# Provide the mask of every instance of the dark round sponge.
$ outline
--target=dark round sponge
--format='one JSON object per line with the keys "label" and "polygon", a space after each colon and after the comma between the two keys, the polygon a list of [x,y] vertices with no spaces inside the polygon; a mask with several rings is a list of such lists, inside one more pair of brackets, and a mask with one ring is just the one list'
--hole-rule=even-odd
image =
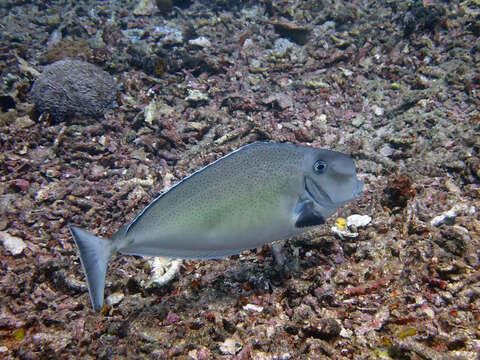
{"label": "dark round sponge", "polygon": [[30,93],[31,99],[35,104],[38,112],[42,113],[46,112],[58,119],[63,119],[70,116],[81,115],[95,117],[101,117],[105,111],[113,106],[114,101],[116,94],[116,85],[112,76],[95,65],[82,61],[66,59],[58,61],[45,67],[42,73],[35,82]]}

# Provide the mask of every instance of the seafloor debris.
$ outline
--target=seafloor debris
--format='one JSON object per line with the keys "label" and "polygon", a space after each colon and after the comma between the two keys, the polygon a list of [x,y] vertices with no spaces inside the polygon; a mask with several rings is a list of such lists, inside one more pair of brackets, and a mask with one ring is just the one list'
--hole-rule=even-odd
{"label": "seafloor debris", "polygon": [[307,43],[309,34],[311,30],[306,26],[301,26],[285,21],[276,21],[271,24],[273,24],[276,32],[281,36],[289,39],[301,45],[305,45]]}
{"label": "seafloor debris", "polygon": [[196,103],[208,101],[209,98],[207,94],[201,92],[200,90],[196,89],[188,89],[188,96],[184,99],[187,101],[188,101],[192,103]]}
{"label": "seafloor debris", "polygon": [[353,227],[353,226],[357,228],[360,227],[364,227],[368,225],[371,221],[373,219],[368,215],[364,215],[354,214],[347,217],[346,222],[346,226],[349,227]]}
{"label": "seafloor debris", "polygon": [[469,209],[470,215],[474,215],[475,213],[475,207],[470,207],[470,208],[465,204],[455,204],[450,210],[446,211],[441,214],[436,216],[432,219],[431,218],[430,224],[433,226],[438,226],[442,224],[453,224],[455,218]]}
{"label": "seafloor debris", "polygon": [[407,204],[408,200],[415,196],[416,192],[415,189],[413,189],[411,180],[407,176],[403,175],[394,175],[389,178],[388,184],[383,193],[382,204],[392,209],[396,207],[404,208]]}
{"label": "seafloor debris", "polygon": [[149,260],[149,262],[151,269],[151,278],[147,281],[142,282],[142,286],[146,288],[159,287],[163,286],[174,279],[174,278],[178,273],[182,261],[158,257],[154,257],[153,259]]}
{"label": "seafloor debris", "polygon": [[439,6],[432,1],[413,1],[408,12],[405,15],[403,21],[405,35],[411,35],[415,31],[425,31],[423,30],[433,31],[437,26],[446,24],[445,11],[443,7]]}
{"label": "seafloor debris", "polygon": [[359,235],[356,231],[358,228],[367,226],[372,220],[370,216],[366,215],[353,214],[346,219],[342,218],[338,218],[335,223],[335,225],[331,227],[331,231],[335,234],[342,239],[349,238],[355,238]]}

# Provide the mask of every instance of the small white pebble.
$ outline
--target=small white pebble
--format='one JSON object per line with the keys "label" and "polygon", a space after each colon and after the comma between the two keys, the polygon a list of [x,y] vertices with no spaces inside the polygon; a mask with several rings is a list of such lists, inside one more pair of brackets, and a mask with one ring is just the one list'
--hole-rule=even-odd
{"label": "small white pebble", "polygon": [[456,194],[460,194],[461,193],[461,189],[454,183],[452,179],[446,179],[445,182],[445,186],[449,192],[456,193]]}
{"label": "small white pebble", "polygon": [[98,140],[99,143],[103,146],[107,145],[106,144],[106,138],[103,134]]}
{"label": "small white pebble", "polygon": [[175,177],[172,173],[168,172],[167,171],[163,177],[163,183],[164,185],[162,191],[163,192],[167,191],[172,185],[172,183],[175,179]]}
{"label": "small white pebble", "polygon": [[376,116],[382,116],[384,114],[384,110],[383,108],[378,106],[379,105],[373,105],[372,108],[373,111]]}
{"label": "small white pebble", "polygon": [[360,115],[358,115],[354,117],[351,122],[352,125],[358,128],[364,123],[364,117]]}
{"label": "small white pebble", "polygon": [[219,345],[219,349],[221,354],[226,355],[233,355],[237,353],[241,348],[241,345],[233,338],[226,338],[224,342]]}
{"label": "small white pebble", "polygon": [[468,229],[467,229],[464,227],[459,225],[455,225],[452,227],[456,230],[465,234],[468,234],[469,233]]}
{"label": "small white pebble", "polygon": [[340,70],[342,70],[344,76],[345,75],[347,77],[349,77],[353,75],[353,71],[348,69],[341,68]]}
{"label": "small white pebble", "polygon": [[[428,100],[426,99],[422,99],[418,101],[418,105],[425,109],[426,108],[428,104]],[[428,83],[428,79],[426,77],[422,76],[421,75],[421,79],[425,82],[423,83]]]}
{"label": "small white pebble", "polygon": [[202,36],[195,39],[189,40],[189,44],[201,47],[207,47],[211,46],[211,43],[209,39],[204,36]]}
{"label": "small white pebble", "polygon": [[380,149],[379,151],[381,155],[386,156],[384,157],[388,157],[390,156],[394,153],[394,149],[388,144],[384,144]]}
{"label": "small white pebble", "polygon": [[327,121],[327,116],[325,114],[322,114],[318,115],[315,119],[323,123],[326,123]]}
{"label": "small white pebble", "polygon": [[349,77],[352,75],[353,75],[353,71],[350,70],[345,68],[339,67],[339,69],[343,72],[344,76]]}
{"label": "small white pebble", "polygon": [[353,214],[355,215],[351,215],[346,219],[346,223],[347,227],[355,226],[358,227],[364,227],[368,225],[371,221],[372,219],[369,215],[365,215]]}
{"label": "small white pebble", "polygon": [[415,297],[415,303],[417,306],[421,306],[422,305],[426,302],[425,298],[421,295],[417,294]]}
{"label": "small white pebble", "polygon": [[249,311],[250,310],[258,312],[262,312],[263,311],[263,307],[256,305],[252,304],[248,304],[243,307],[243,310]]}
{"label": "small white pebble", "polygon": [[352,337],[353,333],[353,331],[348,329],[342,328],[339,334],[342,337],[347,339]]}
{"label": "small white pebble", "polygon": [[466,211],[467,209],[466,205],[464,204],[456,204],[449,210],[442,213],[442,214],[435,217],[429,222],[433,226],[438,226],[445,223],[450,223],[462,212]]}
{"label": "small white pebble", "polygon": [[119,292],[109,295],[106,299],[106,303],[109,305],[113,306],[119,304],[124,298],[124,294]]}
{"label": "small white pebble", "polygon": [[251,38],[247,38],[244,42],[243,44],[243,48],[247,48],[255,46],[254,45],[254,43],[252,39]]}
{"label": "small white pebble", "polygon": [[261,62],[257,59],[251,59],[250,61],[250,65],[254,68],[261,68]]}
{"label": "small white pebble", "polygon": [[0,241],[2,241],[4,247],[13,255],[17,255],[21,253],[27,246],[22,239],[18,237],[12,236],[8,233],[4,231],[0,231]]}
{"label": "small white pebble", "polygon": [[424,309],[423,307],[423,311],[430,319],[434,319],[435,315],[434,311],[429,307],[425,307]]}
{"label": "small white pebble", "polygon": [[209,100],[209,99],[208,95],[196,89],[188,89],[188,96],[184,99],[187,101],[195,103]]}

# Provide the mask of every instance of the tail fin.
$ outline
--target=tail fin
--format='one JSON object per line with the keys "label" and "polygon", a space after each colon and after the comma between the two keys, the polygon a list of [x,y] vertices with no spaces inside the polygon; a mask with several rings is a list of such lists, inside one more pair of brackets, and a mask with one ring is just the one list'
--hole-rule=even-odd
{"label": "tail fin", "polygon": [[91,234],[74,226],[69,226],[69,229],[79,250],[81,262],[86,276],[89,293],[93,309],[96,311],[102,308],[103,304],[105,280],[107,266],[110,259],[114,252],[114,248],[111,240],[98,237]]}

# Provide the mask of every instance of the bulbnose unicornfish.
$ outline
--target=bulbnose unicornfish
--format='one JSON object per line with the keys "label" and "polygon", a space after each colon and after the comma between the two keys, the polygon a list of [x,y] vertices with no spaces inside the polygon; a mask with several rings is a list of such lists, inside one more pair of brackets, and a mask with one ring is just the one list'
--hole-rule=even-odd
{"label": "bulbnose unicornfish", "polygon": [[283,143],[255,143],[242,147],[193,173],[159,196],[143,209],[130,223],[119,230],[110,239],[100,238],[74,226],[69,227],[80,253],[80,258],[86,277],[92,306],[96,310],[101,309],[103,305],[105,279],[108,261],[116,253],[189,259],[204,259],[225,257],[274,241],[292,237],[308,230],[313,226],[321,224],[339,208],[359,195],[364,185],[356,176],[356,170],[352,157],[339,152]]}

